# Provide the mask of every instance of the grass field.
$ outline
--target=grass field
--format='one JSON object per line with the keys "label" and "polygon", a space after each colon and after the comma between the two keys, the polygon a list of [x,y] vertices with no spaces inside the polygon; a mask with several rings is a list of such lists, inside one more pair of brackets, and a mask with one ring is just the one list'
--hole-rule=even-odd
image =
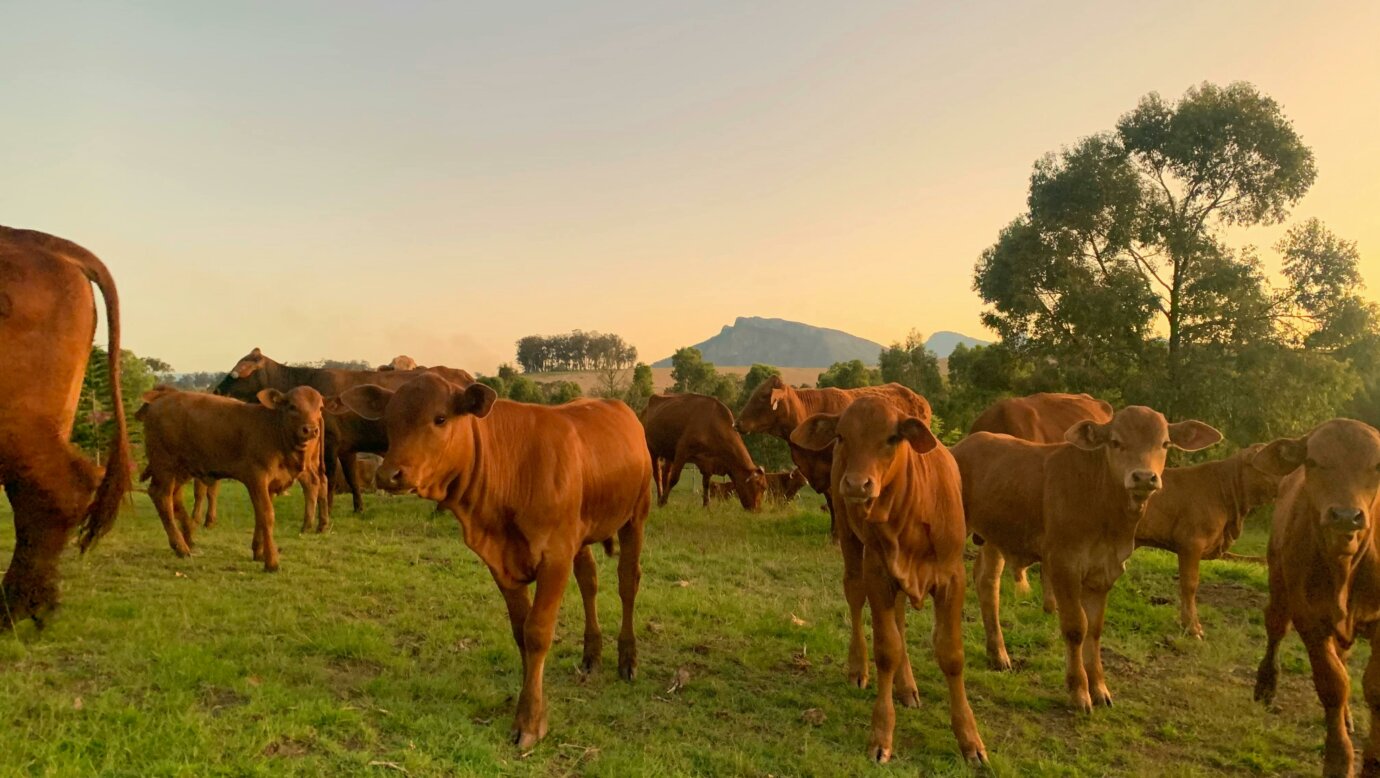
{"label": "grass field", "polygon": [[[635,684],[618,681],[614,665],[618,610],[614,563],[599,554],[606,664],[587,679],[578,674],[581,626],[577,587],[568,590],[547,674],[551,735],[528,756],[519,756],[507,740],[521,673],[500,600],[487,572],[462,543],[453,519],[412,498],[372,497],[362,518],[340,509],[331,534],[299,536],[300,495],[279,498],[282,572],[270,576],[249,559],[251,519],[242,486],[226,484],[220,526],[200,534],[194,558],[175,559],[144,494],[92,554],[66,557],[65,607],[42,633],[26,622],[0,641],[0,719],[9,723],[0,762],[2,775],[605,775],[966,775],[947,724],[944,685],[928,651],[929,611],[912,615],[908,638],[924,703],[919,710],[898,709],[895,761],[881,768],[864,760],[872,692],[844,684],[845,622],[838,558],[817,495],[803,495],[795,507],[752,516],[727,505],[704,511],[684,482],[668,508],[654,511],[649,525],[638,617],[641,669]],[[1005,589],[1006,639],[1018,669],[1003,675],[985,669],[981,628],[971,591],[965,616],[970,698],[997,775],[1101,775],[1316,774],[1320,768],[1321,717],[1298,638],[1287,640],[1277,710],[1267,711],[1249,698],[1263,643],[1264,569],[1247,563],[1206,562],[1201,599],[1206,643],[1179,636],[1173,557],[1142,549],[1113,593],[1105,645],[1109,681],[1117,706],[1085,718],[1069,712],[1062,686],[1062,648],[1054,619],[1041,613],[1037,593],[1021,601]],[[1264,530],[1255,520],[1236,550],[1263,554]],[[13,543],[8,505],[0,501],[1,548]],[[1362,644],[1351,660],[1357,669],[1370,649]]]}

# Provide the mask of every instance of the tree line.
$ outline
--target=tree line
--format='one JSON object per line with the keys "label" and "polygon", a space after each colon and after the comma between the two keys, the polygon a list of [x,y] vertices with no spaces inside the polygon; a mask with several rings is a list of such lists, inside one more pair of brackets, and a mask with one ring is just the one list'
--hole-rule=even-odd
{"label": "tree line", "polygon": [[569,333],[549,336],[529,335],[516,341],[516,361],[523,371],[529,373],[623,370],[631,368],[637,360],[637,350],[617,334],[575,330]]}

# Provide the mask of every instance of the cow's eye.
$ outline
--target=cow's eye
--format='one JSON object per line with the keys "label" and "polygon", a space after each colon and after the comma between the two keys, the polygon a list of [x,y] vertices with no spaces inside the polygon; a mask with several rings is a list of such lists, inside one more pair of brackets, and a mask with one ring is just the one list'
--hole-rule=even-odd
{"label": "cow's eye", "polygon": [[446,422],[448,418],[444,415],[437,415],[434,420],[434,424],[438,427],[443,426]]}

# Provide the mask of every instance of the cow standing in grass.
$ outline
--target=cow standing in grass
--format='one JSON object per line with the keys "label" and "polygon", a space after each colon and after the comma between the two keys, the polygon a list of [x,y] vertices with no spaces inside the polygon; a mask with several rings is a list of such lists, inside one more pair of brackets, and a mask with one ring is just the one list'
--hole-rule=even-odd
{"label": "cow standing in grass", "polygon": [[741,438],[733,429],[733,416],[727,405],[715,398],[700,393],[650,396],[641,417],[658,493],[658,506],[665,505],[686,464],[694,464],[701,474],[703,484],[702,503],[707,508],[711,497],[711,476],[724,475],[731,479],[733,488],[730,494],[736,495],[746,510],[759,511],[766,486],[763,468],[754,463]]}
{"label": "cow standing in grass", "polygon": [[[966,574],[963,557],[966,535],[958,468],[951,454],[932,434],[926,420],[900,412],[883,398],[867,397],[853,402],[840,414],[815,414],[793,431],[792,442],[810,451],[832,450],[831,499],[840,518],[839,537],[847,577],[858,577],[872,612],[878,684],[869,743],[870,756],[881,762],[891,758],[895,718],[893,694],[909,707],[919,706],[919,696],[905,644],[905,610],[908,603],[919,609],[927,596],[935,600],[934,654],[948,685],[951,725],[965,759],[980,765],[987,757],[968,701],[963,676],[962,612]],[[861,638],[861,625],[854,621],[854,641]],[[856,658],[856,644],[850,651],[850,665]]]}
{"label": "cow standing in grass", "polygon": [[1277,685],[1279,645],[1292,623],[1307,649],[1314,685],[1325,714],[1324,776],[1352,776],[1354,756],[1350,734],[1350,685],[1345,659],[1356,639],[1364,637],[1373,645],[1362,683],[1365,701],[1370,710],[1370,736],[1363,755],[1362,776],[1380,775],[1380,651],[1375,651],[1375,631],[1380,625],[1380,547],[1376,540],[1376,520],[1380,513],[1380,432],[1358,421],[1337,419],[1323,423],[1301,438],[1273,441],[1255,457],[1254,466],[1283,478],[1268,547],[1269,600],[1264,613],[1268,644],[1258,672],[1254,698],[1267,703],[1273,700]]}
{"label": "cow standing in grass", "polygon": [[[15,548],[3,580],[3,626],[32,616],[36,623],[59,602],[57,561],[73,529],[78,528],[83,552],[112,526],[129,485],[130,457],[122,395],[119,300],[113,280],[105,265],[89,251],[69,241],[39,232],[0,227],[0,354],[5,366],[0,372],[0,479],[14,512]],[[102,474],[69,443],[95,330],[96,310],[90,284],[95,283],[106,303],[110,408],[115,428]]]}
{"label": "cow standing in grass", "polygon": [[969,529],[982,546],[974,570],[986,633],[988,662],[996,669],[1011,668],[999,622],[999,581],[1006,560],[1023,566],[1042,561],[1043,577],[1053,595],[1066,645],[1066,682],[1073,708],[1089,713],[1094,705],[1112,705],[1103,672],[1100,647],[1108,593],[1122,573],[1135,545],[1136,527],[1144,516],[1147,502],[1159,488],[1169,447],[1195,451],[1216,443],[1222,437],[1215,429],[1194,420],[1168,424],[1162,414],[1146,407],[1132,406],[1117,412],[1109,422],[1082,421],[1067,430],[1063,444],[1036,444],[1005,435],[979,432],[966,438],[952,449],[962,473],[963,501]]}
{"label": "cow standing in grass", "polygon": [[[265,570],[273,573],[280,565],[274,534],[275,513],[272,498],[288,489],[319,458],[322,429],[322,397],[311,387],[298,387],[286,393],[273,389],[262,390],[255,404],[209,394],[179,391],[161,386],[145,395],[146,407],[141,409],[148,465],[143,476],[150,480],[149,492],[175,554],[189,556],[193,527],[181,499],[181,487],[191,479],[236,479],[247,487],[255,515],[255,528],[251,548],[254,560],[263,561]],[[314,501],[308,496],[308,511]]]}
{"label": "cow standing in grass", "polygon": [[[611,554],[615,535],[619,546],[619,590],[623,611],[618,646],[620,676],[631,681],[637,664],[633,611],[641,574],[640,558],[651,497],[651,468],[641,425],[632,410],[619,401],[583,399],[552,407],[498,400],[493,389],[478,383],[462,389],[434,375],[421,375],[394,391],[377,386],[355,387],[341,395],[342,402],[365,418],[385,420],[390,446],[376,477],[380,487],[393,492],[411,491],[451,511],[459,521],[465,542],[488,567],[506,602],[514,639],[522,657],[524,678],[512,732],[513,742],[523,751],[531,748],[548,733],[548,717],[543,685],[545,660],[553,639],[557,611],[573,569],[585,607],[583,666],[590,671],[598,664],[603,644],[595,609],[596,567],[590,544],[602,543]],[[528,586],[535,582],[535,598],[529,601]]]}

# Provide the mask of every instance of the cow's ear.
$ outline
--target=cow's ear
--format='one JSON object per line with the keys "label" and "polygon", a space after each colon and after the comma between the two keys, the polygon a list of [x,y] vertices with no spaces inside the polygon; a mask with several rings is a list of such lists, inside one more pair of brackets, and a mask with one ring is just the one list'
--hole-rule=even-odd
{"label": "cow's ear", "polygon": [[455,391],[452,396],[452,412],[456,415],[470,414],[479,418],[487,416],[497,398],[497,392],[485,384],[475,383],[461,390]]}
{"label": "cow's ear", "polygon": [[377,420],[382,418],[385,410],[394,393],[393,391],[371,384],[365,384],[348,389],[338,397],[339,402],[345,407],[367,420]]}
{"label": "cow's ear", "polygon": [[1169,424],[1169,436],[1171,444],[1175,447],[1187,451],[1197,451],[1218,443],[1222,438],[1221,433],[1210,425],[1196,420],[1190,420]]}
{"label": "cow's ear", "polygon": [[1108,402],[1099,400],[1098,403],[1100,408],[1107,417],[1113,416],[1115,411],[1112,405]]}
{"label": "cow's ear", "polygon": [[1067,429],[1064,436],[1066,441],[1081,449],[1091,451],[1104,447],[1108,440],[1108,434],[1107,425],[1098,423],[1091,420],[1083,420]]}
{"label": "cow's ear", "polygon": [[786,396],[786,390],[783,388],[773,388],[769,394],[770,406],[773,411],[777,410],[779,404]]}
{"label": "cow's ear", "polygon": [[277,389],[271,388],[260,390],[256,396],[259,403],[265,407],[274,410],[282,409],[286,403],[286,395]]}
{"label": "cow's ear", "polygon": [[838,415],[821,413],[809,417],[793,430],[790,436],[790,442],[803,449],[811,451],[822,451],[830,447],[837,438],[837,431]]}
{"label": "cow's ear", "polygon": [[1303,464],[1307,457],[1307,437],[1302,438],[1284,438],[1273,441],[1260,450],[1251,460],[1251,465],[1262,472],[1279,477],[1287,476]]}
{"label": "cow's ear", "polygon": [[908,441],[912,448],[917,453],[924,454],[934,449],[939,444],[929,427],[919,419],[914,417],[910,417],[901,421],[897,427],[896,434]]}
{"label": "cow's ear", "polygon": [[324,410],[329,413],[339,415],[349,412],[348,408],[341,400],[339,396],[324,397],[323,404]]}

